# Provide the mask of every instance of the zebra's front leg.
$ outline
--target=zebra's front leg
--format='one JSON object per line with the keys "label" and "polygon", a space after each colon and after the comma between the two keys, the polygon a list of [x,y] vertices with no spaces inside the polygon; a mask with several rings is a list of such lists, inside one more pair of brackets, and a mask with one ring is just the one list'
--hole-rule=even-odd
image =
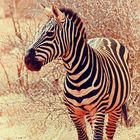
{"label": "zebra's front leg", "polygon": [[91,126],[93,131],[93,140],[102,140],[103,138],[103,132],[104,124],[105,114],[105,110],[101,111],[97,110],[96,111],[94,110],[92,111],[87,115],[87,119]]}
{"label": "zebra's front leg", "polygon": [[106,130],[107,140],[113,140],[114,135],[116,130],[118,119],[120,118],[121,114],[121,109],[118,109],[114,111],[108,113],[108,122],[106,128]]}
{"label": "zebra's front leg", "polygon": [[78,136],[78,140],[89,140],[87,135],[86,126],[85,119],[85,115],[79,115],[72,113],[74,114],[70,114],[70,116],[72,120],[73,121],[75,126],[77,130]]}
{"label": "zebra's front leg", "polygon": [[108,95],[106,95],[103,100],[99,103],[97,107],[90,111],[87,117],[88,120],[93,130],[93,135],[94,133],[93,137],[93,140],[103,140],[103,132],[104,126],[105,114],[107,113],[105,113],[108,103]]}
{"label": "zebra's front leg", "polygon": [[103,133],[104,123],[105,115],[105,111],[101,112],[97,112],[94,117],[94,124],[93,125],[95,126],[92,126],[93,128],[94,137],[93,140],[102,140],[103,138]]}

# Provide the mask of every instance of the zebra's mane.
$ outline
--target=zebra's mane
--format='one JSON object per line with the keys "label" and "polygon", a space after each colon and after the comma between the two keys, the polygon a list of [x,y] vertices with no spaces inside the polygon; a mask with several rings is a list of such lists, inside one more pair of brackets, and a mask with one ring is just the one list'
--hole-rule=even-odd
{"label": "zebra's mane", "polygon": [[[83,22],[76,12],[75,13],[72,9],[68,8],[60,8],[61,13],[62,12],[70,19],[75,23],[75,26],[79,26],[77,27],[82,29],[83,27],[84,30],[84,34],[83,32],[84,36],[85,37],[86,37],[85,28],[83,24]],[[79,25],[80,23],[80,27]]]}
{"label": "zebra's mane", "polygon": [[81,19],[76,12],[75,13],[72,9],[63,7],[64,8],[60,8],[61,13],[62,12],[71,19],[73,20],[73,21],[77,19],[82,22]]}

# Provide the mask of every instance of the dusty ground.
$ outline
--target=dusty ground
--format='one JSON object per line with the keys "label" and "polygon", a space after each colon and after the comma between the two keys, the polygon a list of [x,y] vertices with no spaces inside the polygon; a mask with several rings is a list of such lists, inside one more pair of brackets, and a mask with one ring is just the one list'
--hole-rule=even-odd
{"label": "dusty ground", "polygon": [[[34,104],[32,104],[31,100],[22,95],[14,94],[8,94],[7,96],[5,95],[1,95],[0,98],[0,140],[75,140],[77,139],[76,132],[70,121],[67,117],[63,116],[58,120],[56,117],[56,119],[48,118],[46,122],[44,122],[45,119],[48,114],[45,110],[36,111],[36,108],[40,106],[37,105],[37,103],[35,107]],[[122,126],[119,126],[114,140],[140,140],[140,124],[136,124],[138,125],[130,128],[126,128]],[[11,60],[10,56],[7,55],[2,57],[2,61],[6,64],[6,68],[10,76],[10,80],[15,78],[16,80],[16,73],[14,61],[15,60]],[[6,32],[13,32],[12,24],[9,19],[5,19],[7,20],[0,20],[0,33],[1,37],[0,39],[2,42],[3,38],[3,35],[8,33]],[[6,84],[4,72],[1,66],[0,69],[0,82],[1,88]],[[56,116],[55,112],[53,115]],[[90,127],[89,130],[90,132]]]}
{"label": "dusty ground", "polygon": [[[33,107],[32,109],[28,111],[27,109],[29,105],[29,100],[22,95],[10,95],[6,96],[1,96],[0,99],[0,140],[51,140],[67,140],[71,139],[72,140],[76,140],[76,132],[74,128],[70,124],[68,118],[66,121],[63,117],[58,121],[57,119],[52,121],[48,119],[45,126],[44,124],[43,117],[48,116],[46,115],[48,114],[43,111],[42,110],[39,114],[38,112],[35,113]],[[138,125],[130,128],[126,128],[122,126],[119,126],[114,140],[130,140],[128,139],[135,140],[140,140],[140,125]],[[90,127],[88,130],[90,131]],[[31,102],[30,105],[32,105]],[[62,121],[64,120],[65,122]],[[67,121],[67,126],[66,124]]]}

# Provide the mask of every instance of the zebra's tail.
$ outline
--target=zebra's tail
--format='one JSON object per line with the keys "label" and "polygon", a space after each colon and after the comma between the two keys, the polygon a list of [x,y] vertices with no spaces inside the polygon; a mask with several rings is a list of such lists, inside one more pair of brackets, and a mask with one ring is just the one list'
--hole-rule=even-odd
{"label": "zebra's tail", "polygon": [[124,119],[124,121],[127,128],[128,126],[128,120],[127,107],[125,103],[122,107],[122,111]]}

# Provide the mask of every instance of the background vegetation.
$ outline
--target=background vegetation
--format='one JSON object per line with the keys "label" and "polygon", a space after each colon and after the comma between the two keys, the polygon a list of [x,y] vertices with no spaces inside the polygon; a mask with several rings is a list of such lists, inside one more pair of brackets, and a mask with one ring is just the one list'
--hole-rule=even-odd
{"label": "background vegetation", "polygon": [[[24,59],[25,52],[34,39],[36,34],[42,25],[47,22],[47,18],[45,15],[43,10],[39,8],[40,1],[50,7],[52,1],[53,2],[60,7],[62,6],[71,8],[79,14],[85,24],[88,38],[99,37],[105,37],[118,39],[121,42],[130,50],[130,68],[132,80],[132,90],[127,105],[128,106],[129,128],[125,128],[122,123],[120,123],[114,140],[127,140],[131,138],[133,140],[139,140],[140,126],[140,66],[140,8],[139,10],[140,5],[139,0],[95,0],[53,0],[55,1],[47,0],[33,0],[29,1],[19,0],[9,0],[3,1],[1,0],[2,5],[0,9],[0,31],[1,29],[0,38],[0,129],[1,127],[0,135],[0,139],[5,140],[14,140],[18,139],[31,140],[58,140],[76,139],[76,132],[71,121],[70,120],[62,100],[63,88],[63,81],[65,73],[61,60],[56,60],[46,66],[39,72],[32,73],[26,70],[23,59]],[[89,133],[90,137],[91,133]]]}

